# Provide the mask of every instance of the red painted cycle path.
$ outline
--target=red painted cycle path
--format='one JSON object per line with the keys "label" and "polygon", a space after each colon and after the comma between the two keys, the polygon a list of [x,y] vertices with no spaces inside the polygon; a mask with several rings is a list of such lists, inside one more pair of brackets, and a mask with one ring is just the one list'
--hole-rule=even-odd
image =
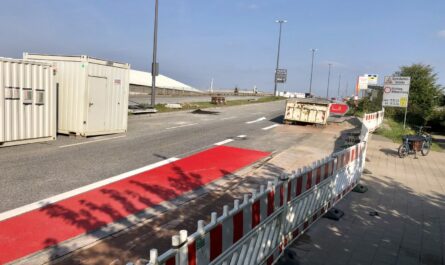
{"label": "red painted cycle path", "polygon": [[15,260],[74,237],[96,229],[130,215],[165,201],[171,200],[197,188],[238,170],[256,161],[269,155],[269,153],[226,146],[219,146],[171,163],[133,176],[44,207],[0,222],[0,264]]}

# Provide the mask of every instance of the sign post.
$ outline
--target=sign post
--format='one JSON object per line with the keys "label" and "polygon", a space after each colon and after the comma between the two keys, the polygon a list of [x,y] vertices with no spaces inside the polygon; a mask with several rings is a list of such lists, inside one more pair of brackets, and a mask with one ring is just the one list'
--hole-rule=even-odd
{"label": "sign post", "polygon": [[408,100],[410,84],[410,77],[387,76],[384,80],[384,89],[382,107],[400,107],[405,108],[404,123],[404,129],[406,126],[406,120],[407,114]]}

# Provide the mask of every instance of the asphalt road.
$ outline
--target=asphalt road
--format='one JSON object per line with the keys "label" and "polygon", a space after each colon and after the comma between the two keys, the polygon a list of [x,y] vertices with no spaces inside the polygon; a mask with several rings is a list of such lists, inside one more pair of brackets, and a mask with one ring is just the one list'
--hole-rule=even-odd
{"label": "asphalt road", "polygon": [[[64,136],[60,136],[57,141],[4,148],[0,148],[0,171],[1,178],[0,193],[3,197],[0,201],[0,212],[9,210],[71,190],[172,157],[181,158],[210,147],[219,142],[229,139],[233,139],[230,145],[272,152],[276,152],[286,149],[290,143],[294,143],[308,136],[307,134],[289,134],[278,138],[270,131],[275,129],[274,125],[279,125],[281,121],[280,117],[284,109],[284,101],[212,109],[201,113],[185,112],[168,113],[129,117],[128,133],[124,134],[89,138],[72,138]],[[242,135],[246,137],[237,137]]]}

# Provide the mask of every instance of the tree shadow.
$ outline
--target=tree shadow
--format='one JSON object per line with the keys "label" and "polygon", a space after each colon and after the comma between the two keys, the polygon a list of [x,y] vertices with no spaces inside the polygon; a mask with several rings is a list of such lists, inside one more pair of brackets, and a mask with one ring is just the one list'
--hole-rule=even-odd
{"label": "tree shadow", "polygon": [[[50,264],[109,264],[117,259],[121,262],[135,261],[141,257],[147,257],[149,248],[157,248],[160,254],[171,247],[171,236],[178,233],[179,229],[186,229],[192,233],[196,228],[196,222],[201,219],[208,222],[210,218],[210,213],[214,211],[221,212],[224,205],[231,205],[235,199],[242,200],[245,192],[237,189],[241,185],[246,189],[258,189],[260,184],[264,184],[278,176],[283,169],[267,163],[263,165],[266,177],[262,179],[252,176],[242,177],[224,169],[219,169],[224,180],[220,178],[205,185],[202,175],[197,172],[188,172],[173,162],[172,170],[174,174],[161,176],[165,180],[154,183],[147,183],[140,179],[129,180],[131,188],[120,190],[112,188],[103,188],[99,191],[114,202],[109,204],[91,200],[81,200],[77,203],[83,208],[79,211],[64,208],[59,205],[52,205],[46,209],[46,214],[51,214],[52,218],[60,218],[74,226],[79,226],[92,235],[96,234],[93,229],[99,229],[111,220],[126,220],[126,216],[133,212],[138,213],[142,204],[156,212],[154,217],[144,221],[144,225],[139,225],[115,236],[103,238],[97,246],[90,248],[76,250],[74,255],[65,255],[72,250],[66,249],[61,256],[58,242],[48,240],[47,246],[58,255],[51,255],[57,259],[50,262]],[[203,191],[194,197],[181,202],[188,205],[184,207],[166,208],[161,204],[155,202],[150,198],[157,197],[169,204],[189,191]],[[102,219],[98,217],[105,214],[108,218]]]}
{"label": "tree shadow", "polygon": [[[170,236],[177,231],[173,227],[161,233],[157,230],[166,219],[160,220],[154,218],[151,222],[157,225],[140,227],[145,232],[130,233],[134,238],[126,237],[120,241],[109,237],[102,239],[103,235],[100,231],[110,223],[118,223],[129,224],[126,219],[130,215],[141,216],[145,219],[144,214],[148,208],[156,216],[168,215],[173,220],[186,216],[190,211],[177,208],[173,212],[180,213],[174,217],[170,216],[169,208],[165,207],[163,203],[169,203],[190,192],[200,189],[205,185],[202,175],[195,172],[188,172],[173,162],[171,175],[158,176],[164,179],[158,183],[146,182],[141,178],[125,180],[131,187],[118,189],[118,183],[97,190],[111,201],[103,203],[104,199],[94,200],[82,198],[67,206],[61,202],[45,206],[39,210],[51,218],[60,219],[70,227],[79,228],[90,236],[101,238],[110,250],[104,251],[108,254],[125,252],[127,247],[122,241],[129,243],[142,234],[151,234],[147,244],[157,248],[164,246],[165,251],[170,247]],[[83,255],[65,256],[73,250],[62,247],[58,240],[48,236],[42,243],[48,251],[51,260],[50,264],[80,264],[78,257]],[[122,255],[107,256],[97,254],[101,260],[106,260],[108,264],[117,258],[121,259]],[[205,195],[209,201],[216,202],[218,195],[209,193]],[[148,246],[144,249],[144,253],[138,252],[138,256],[145,256]],[[196,225],[196,219],[189,223],[190,227]],[[227,171],[221,171],[225,176],[232,173]],[[86,254],[91,250],[77,250],[75,253],[85,251]],[[118,231],[109,230],[113,233]]]}

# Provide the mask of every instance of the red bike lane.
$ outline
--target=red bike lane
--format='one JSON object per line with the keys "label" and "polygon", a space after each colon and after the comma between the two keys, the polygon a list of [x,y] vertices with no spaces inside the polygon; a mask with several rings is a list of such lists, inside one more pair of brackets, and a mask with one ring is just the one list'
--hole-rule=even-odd
{"label": "red bike lane", "polygon": [[58,202],[25,213],[0,222],[0,264],[6,263],[24,257],[72,238],[98,229],[106,225],[159,204],[176,198],[218,179],[235,172],[269,155],[269,153],[258,151],[225,146],[219,146],[190,156],[160,167],[137,174],[124,179],[86,192]]}

